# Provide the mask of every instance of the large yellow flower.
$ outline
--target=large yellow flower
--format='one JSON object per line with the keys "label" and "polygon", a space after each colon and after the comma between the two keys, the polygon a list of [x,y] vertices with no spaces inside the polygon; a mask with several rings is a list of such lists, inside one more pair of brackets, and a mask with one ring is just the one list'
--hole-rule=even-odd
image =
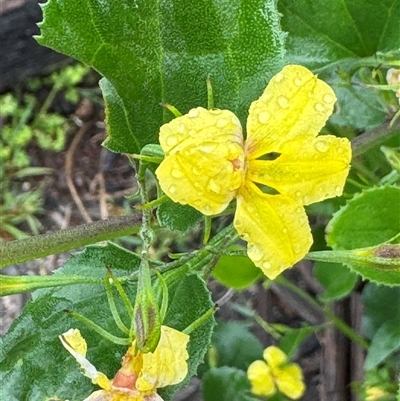
{"label": "large yellow flower", "polygon": [[117,373],[113,380],[109,380],[106,375],[98,371],[86,358],[87,344],[77,329],[72,329],[60,336],[60,340],[66,349],[70,352],[80,365],[85,376],[103,389],[94,392],[83,401],[162,401],[156,389],[179,383],[186,377],[188,370],[187,364],[188,354],[186,347],[189,341],[188,335],[166,326],[162,326],[159,344],[153,353],[143,354],[139,352],[135,353],[135,340],[123,358],[121,369]]}
{"label": "large yellow flower", "polygon": [[247,375],[252,387],[251,389],[252,393],[258,396],[271,396],[278,391],[293,399],[298,399],[304,394],[305,388],[303,380],[303,375],[300,366],[294,363],[287,363],[287,357],[285,353],[275,346],[270,346],[264,350],[263,356],[265,361],[258,360],[251,363],[247,371]]}
{"label": "large yellow flower", "polygon": [[238,233],[248,244],[248,256],[271,280],[305,256],[311,246],[312,238],[304,206],[327,198],[341,195],[348,172],[351,158],[351,150],[349,140],[329,135],[316,137],[332,112],[336,97],[331,88],[304,67],[289,64],[273,78],[260,98],[251,104],[247,125],[247,138],[244,142],[240,121],[234,114],[227,110],[196,108],[164,125],[160,128],[160,143],[166,157],[156,171],[161,188],[173,201],[183,204],[188,204],[206,215],[214,215],[223,211],[235,197],[237,202],[234,224]]}

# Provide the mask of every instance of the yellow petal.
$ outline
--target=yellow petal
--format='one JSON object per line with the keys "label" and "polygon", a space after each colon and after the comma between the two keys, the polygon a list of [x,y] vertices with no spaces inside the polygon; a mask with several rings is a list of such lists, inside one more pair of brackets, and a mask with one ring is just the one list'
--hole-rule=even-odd
{"label": "yellow petal", "polygon": [[271,368],[278,367],[285,364],[287,361],[287,357],[285,353],[279,348],[274,346],[270,346],[265,349],[263,353],[263,356],[267,363]]}
{"label": "yellow petal", "polygon": [[248,242],[247,252],[249,257],[264,273],[268,278],[273,279],[283,271],[302,259],[308,251],[312,243],[312,238],[306,213],[302,207],[289,197],[282,195],[272,195],[264,194],[254,183],[248,182],[240,188],[237,199],[237,208],[234,221],[235,228],[241,237]]}
{"label": "yellow petal", "polygon": [[314,138],[319,132],[332,112],[336,97],[332,89],[324,82],[320,80],[310,71],[304,67],[296,65],[288,65],[279,73],[273,77],[261,97],[251,105],[247,122],[247,138],[245,146],[248,157],[254,159],[271,152],[280,152],[283,144],[295,138],[299,135],[308,135]]}
{"label": "yellow petal", "polygon": [[233,143],[243,144],[242,128],[239,120],[233,113],[227,110],[218,110],[220,109],[209,110],[200,107],[189,110],[188,114],[175,118],[170,122],[161,126],[159,138],[161,146],[166,155],[173,154],[187,147],[195,148],[202,144],[207,142],[224,144],[232,142]]}
{"label": "yellow petal", "polygon": [[177,118],[162,126],[160,132],[160,143],[167,156],[155,172],[163,191],[175,202],[183,204],[188,204],[206,215],[213,215],[222,212],[235,196],[243,178],[244,161],[243,140],[240,122],[234,114],[227,110],[208,110],[201,108],[191,109],[187,115]]}
{"label": "yellow petal", "polygon": [[249,160],[247,175],[248,179],[271,187],[283,194],[289,196],[298,202],[307,205],[328,198],[341,195],[349,169],[349,165],[351,158],[351,149],[350,142],[345,138],[340,138],[330,135],[325,135],[312,138],[307,136],[298,138],[288,142],[281,147],[281,155],[274,160]]}
{"label": "yellow petal", "polygon": [[258,396],[269,396],[273,395],[276,391],[275,385],[271,373],[270,369],[265,362],[258,360],[250,364],[247,371],[247,376],[250,382],[252,387],[251,389],[252,393]]}
{"label": "yellow petal", "polygon": [[186,348],[189,341],[189,336],[181,332],[166,326],[162,326],[160,340],[156,350],[152,353],[142,354],[143,362],[142,369],[138,376],[136,383],[136,388],[141,391],[154,391],[155,389],[179,383],[184,380],[188,371],[187,360],[189,356]]}
{"label": "yellow petal", "polygon": [[100,372],[85,358],[87,349],[87,345],[79,330],[75,329],[71,329],[59,336],[59,338],[63,345],[71,354],[74,357],[81,367],[85,376],[91,379],[94,384],[97,384],[105,390],[109,390],[111,388],[111,384],[106,375]]}
{"label": "yellow petal", "polygon": [[289,364],[284,367],[280,369],[278,368],[272,370],[275,380],[277,386],[280,392],[293,399],[298,399],[304,394],[305,388],[302,371],[299,365],[295,364]]}

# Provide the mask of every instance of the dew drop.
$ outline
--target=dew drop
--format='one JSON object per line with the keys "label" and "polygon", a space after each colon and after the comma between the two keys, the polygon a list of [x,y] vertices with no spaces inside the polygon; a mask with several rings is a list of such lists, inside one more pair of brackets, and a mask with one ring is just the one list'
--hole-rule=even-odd
{"label": "dew drop", "polygon": [[250,205],[247,206],[247,211],[250,213],[254,212],[254,207]]}
{"label": "dew drop", "polygon": [[267,262],[263,262],[262,267],[266,269],[269,269],[271,267],[271,263],[266,261]]}
{"label": "dew drop", "polygon": [[251,259],[256,262],[260,261],[263,257],[264,255],[261,249],[257,247],[253,246],[251,247],[249,247],[248,252],[249,253],[251,254]]}
{"label": "dew drop", "polygon": [[178,142],[178,138],[175,136],[169,136],[168,138],[167,136],[166,142],[167,146],[171,147],[175,146]]}
{"label": "dew drop", "polygon": [[335,98],[332,94],[328,93],[324,95],[323,100],[327,103],[332,103],[335,99]]}
{"label": "dew drop", "polygon": [[335,192],[339,194],[342,192],[342,188],[340,186],[336,186],[335,188]]}
{"label": "dew drop", "polygon": [[319,112],[321,112],[325,111],[325,107],[324,104],[320,103],[316,103],[315,106],[315,110]]}
{"label": "dew drop", "polygon": [[306,204],[308,203],[310,199],[309,200],[309,195],[308,197],[307,195],[303,197],[303,203]]}
{"label": "dew drop", "polygon": [[220,128],[225,127],[227,124],[228,126],[228,120],[223,118],[219,118],[221,119],[218,119],[216,126]]}
{"label": "dew drop", "polygon": [[177,189],[175,185],[171,185],[168,189],[169,193],[173,194],[177,192],[176,191]]}
{"label": "dew drop", "polygon": [[210,180],[209,185],[209,189],[213,192],[219,194],[221,191],[221,186],[214,180]]}
{"label": "dew drop", "polygon": [[182,178],[183,176],[183,175],[182,171],[176,168],[171,171],[171,176],[174,178]]}
{"label": "dew drop", "polygon": [[278,83],[282,81],[284,77],[284,74],[280,72],[281,73],[276,74],[274,81],[275,79],[275,83],[276,82]]}
{"label": "dew drop", "polygon": [[184,124],[180,124],[177,129],[178,133],[183,134],[185,131],[185,126]]}
{"label": "dew drop", "polygon": [[280,107],[284,108],[288,108],[289,106],[289,100],[284,96],[279,96],[278,99],[278,103]]}
{"label": "dew drop", "polygon": [[264,111],[259,114],[258,119],[261,124],[264,124],[268,122],[269,118],[270,117],[268,112],[267,112]]}
{"label": "dew drop", "polygon": [[188,116],[193,118],[198,117],[199,113],[197,109],[192,109],[188,112]]}
{"label": "dew drop", "polygon": [[337,151],[339,154],[343,153],[343,148],[342,147],[338,147],[337,150]]}
{"label": "dew drop", "polygon": [[297,196],[295,197],[301,197],[302,194],[301,191],[296,191],[295,195]]}
{"label": "dew drop", "polygon": [[315,146],[314,144],[316,150],[323,153],[327,152],[329,147],[328,148],[328,144],[324,141],[322,140],[318,140],[317,142],[316,140]]}
{"label": "dew drop", "polygon": [[283,228],[282,232],[283,230],[283,234],[284,232],[285,234],[289,231],[288,230],[287,228]]}
{"label": "dew drop", "polygon": [[301,86],[303,81],[302,78],[298,77],[297,76],[294,80],[294,84],[297,86]]}

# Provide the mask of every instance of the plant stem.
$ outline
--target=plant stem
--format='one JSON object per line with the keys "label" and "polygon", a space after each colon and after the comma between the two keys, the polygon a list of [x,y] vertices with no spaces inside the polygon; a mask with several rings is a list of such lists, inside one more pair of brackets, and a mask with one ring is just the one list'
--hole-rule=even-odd
{"label": "plant stem", "polygon": [[4,243],[0,243],[0,268],[3,267],[63,252],[101,241],[116,238],[130,234],[138,233],[139,229],[138,225],[139,223],[140,215],[136,215],[124,216],[82,225],[72,228],[19,240]]}
{"label": "plant stem", "polygon": [[308,294],[304,291],[293,284],[282,276],[279,276],[275,281],[275,282],[284,286],[292,291],[298,295],[318,309],[326,315],[338,329],[350,339],[356,343],[364,349],[368,349],[369,345],[367,341],[361,336],[357,333],[346,323],[327,308],[324,308]]}

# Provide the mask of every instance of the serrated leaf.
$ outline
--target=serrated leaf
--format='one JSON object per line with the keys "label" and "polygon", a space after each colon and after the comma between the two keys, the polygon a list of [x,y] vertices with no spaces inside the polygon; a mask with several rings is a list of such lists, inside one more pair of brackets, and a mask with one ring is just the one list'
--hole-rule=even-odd
{"label": "serrated leaf", "polygon": [[243,289],[253,284],[258,279],[263,276],[263,274],[260,269],[256,267],[252,261],[247,256],[233,255],[222,255],[212,272],[213,276],[220,282],[226,286],[239,290]]}
{"label": "serrated leaf", "polygon": [[250,394],[250,383],[244,371],[230,367],[222,367],[220,368],[215,368],[205,374],[203,378],[202,394],[205,401],[255,401],[259,399],[254,397]]}
{"label": "serrated leaf", "polygon": [[326,302],[342,299],[351,293],[357,282],[357,275],[341,264],[336,263],[316,262],[314,266],[313,274],[318,281],[323,285],[325,292],[319,295],[318,297],[321,301]]}
{"label": "serrated leaf", "polygon": [[212,343],[216,350],[216,357],[218,366],[227,366],[234,367],[239,369],[246,370],[251,362],[257,359],[262,359],[263,346],[260,342],[249,330],[249,324],[238,322],[220,322],[217,327],[213,336]]}
{"label": "serrated leaf", "polygon": [[[57,336],[71,328],[78,328],[88,343],[88,358],[98,369],[112,378],[121,366],[121,359],[128,347],[113,344],[88,328],[64,311],[71,310],[91,319],[112,334],[123,337],[118,330],[110,312],[104,288],[91,285],[81,285],[48,290],[40,290],[33,293],[33,300],[24,309],[20,317],[14,322],[9,331],[1,340],[2,349],[0,379],[3,384],[2,395],[9,401],[40,401],[54,397],[74,401],[80,401],[86,397],[95,389],[89,380],[82,375],[76,361],[64,350]],[[56,274],[61,275],[72,275],[78,272],[84,276],[104,277],[106,273],[106,266],[111,266],[113,274],[117,277],[129,275],[140,262],[140,258],[112,243],[105,246],[92,246],[72,257]],[[182,330],[199,317],[213,305],[204,283],[199,277],[193,275],[188,277],[183,277],[171,292],[169,309],[164,324]],[[211,339],[213,319],[208,319],[203,325],[192,333],[188,348],[189,356],[189,371],[192,376],[203,358]],[[163,397],[165,401],[171,400],[176,391],[189,380],[189,376],[184,383],[163,389]],[[116,296],[117,308],[125,324],[130,322],[121,300]],[[136,284],[124,284],[125,290],[132,302],[135,298]]]}
{"label": "serrated leaf", "polygon": [[395,319],[384,322],[383,324],[377,331],[372,339],[365,362],[364,367],[365,370],[370,370],[375,368],[379,364],[384,361],[387,357],[395,352],[400,349],[400,320]]}
{"label": "serrated leaf", "polygon": [[[327,227],[327,242],[334,250],[364,248],[383,243],[396,236],[400,231],[400,188],[392,186],[370,188],[354,196],[351,200],[334,215]],[[392,284],[399,284],[400,275],[396,259],[394,256],[393,261],[394,265],[390,268],[378,263],[373,266],[365,265],[364,263],[350,262],[353,269],[365,278],[381,283]]]}
{"label": "serrated leaf", "polygon": [[363,331],[368,339],[372,339],[383,324],[387,321],[396,320],[400,323],[400,288],[398,287],[391,288],[383,286],[379,286],[373,283],[370,283],[365,286],[362,296],[364,305],[364,315],[362,323]]}
{"label": "serrated leaf", "polygon": [[167,200],[167,201],[161,204],[157,209],[157,217],[160,225],[168,227],[172,231],[176,230],[184,232],[197,225],[201,220],[203,215],[198,211],[191,207],[187,205],[183,205],[176,203],[171,200]]}
{"label": "serrated leaf", "polygon": [[110,137],[106,140],[105,145],[114,152],[138,153],[145,144],[157,142],[159,126],[171,118],[170,114],[160,106],[160,102],[168,102],[184,112],[196,106],[207,104],[206,79],[209,75],[213,86],[216,107],[229,109],[244,118],[251,102],[259,96],[271,76],[281,68],[284,37],[279,22],[279,16],[275,0],[240,0],[215,2],[211,0],[203,0],[189,3],[185,0],[122,0],[118,1],[106,0],[101,2],[74,0],[49,0],[43,8],[45,20],[40,24],[41,34],[37,41],[42,44],[92,66],[106,78],[101,84],[105,96]]}

